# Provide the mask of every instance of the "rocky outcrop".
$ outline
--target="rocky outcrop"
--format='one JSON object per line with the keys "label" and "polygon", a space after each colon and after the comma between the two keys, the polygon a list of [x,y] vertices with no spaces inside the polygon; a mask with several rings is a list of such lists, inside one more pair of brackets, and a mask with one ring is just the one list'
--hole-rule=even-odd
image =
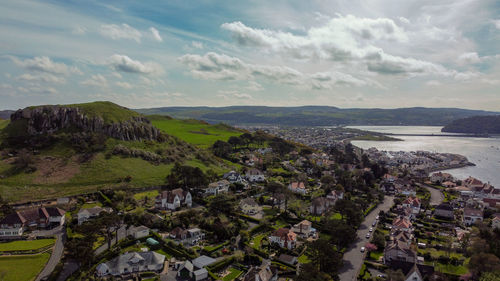
{"label": "rocky outcrop", "polygon": [[129,141],[148,140],[153,140],[160,141],[164,140],[164,135],[145,118],[138,116],[125,121],[108,123],[101,117],[97,116],[89,116],[77,107],[53,106],[41,106],[37,107],[30,107],[17,111],[11,115],[11,123],[20,122],[27,122],[26,133],[29,135],[35,135],[52,134],[62,130],[69,131],[100,133],[117,139]]}

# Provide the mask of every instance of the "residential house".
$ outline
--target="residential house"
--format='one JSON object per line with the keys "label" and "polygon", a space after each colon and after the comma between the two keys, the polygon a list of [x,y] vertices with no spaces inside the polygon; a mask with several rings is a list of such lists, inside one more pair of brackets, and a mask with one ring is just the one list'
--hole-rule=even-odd
{"label": "residential house", "polygon": [[253,198],[249,197],[248,198],[242,199],[240,202],[239,206],[241,210],[244,214],[251,215],[257,214],[260,210],[260,208],[256,201]]}
{"label": "residential house", "polygon": [[246,177],[249,182],[264,182],[265,180],[265,176],[263,172],[257,169],[253,168],[251,169],[249,169],[246,174]]}
{"label": "residential house", "polygon": [[473,177],[468,177],[467,179],[463,180],[462,184],[467,187],[474,189],[472,190],[477,190],[482,189],[484,184],[479,180]]}
{"label": "residential house", "polygon": [[230,182],[227,180],[219,180],[221,181],[214,182],[209,184],[208,186],[205,190],[205,195],[217,195],[223,193],[227,193],[229,190]]}
{"label": "residential house", "polygon": [[500,213],[496,213],[493,215],[492,222],[492,228],[496,228],[500,229]]}
{"label": "residential house", "polygon": [[186,191],[181,188],[179,188],[172,190],[164,191],[156,197],[155,206],[157,209],[164,210],[175,210],[181,207],[181,206],[185,206],[189,208],[192,206],[192,197],[189,191]]}
{"label": "residential house", "polygon": [[385,250],[384,251],[384,262],[385,264],[389,264],[394,260],[398,261],[415,262],[417,257],[416,253],[413,251],[407,243],[396,240],[392,243],[386,246]]}
{"label": "residential house", "polygon": [[307,190],[305,185],[304,182],[292,182],[288,185],[288,189],[295,193],[301,194],[304,195],[307,193]]}
{"label": "residential house", "polygon": [[325,197],[317,197],[312,200],[310,208],[310,213],[314,215],[321,215],[327,211],[330,207],[334,206],[335,202],[335,201],[328,199]]}
{"label": "residential house", "polygon": [[334,200],[332,201],[335,202],[340,199],[343,199],[344,197],[344,192],[339,190],[332,190],[331,192],[327,194],[326,198],[330,200]]}
{"label": "residential house", "polygon": [[180,227],[176,227],[168,234],[171,238],[176,240],[179,244],[193,245],[200,241],[200,240],[204,239],[205,234],[198,228],[184,229]]}
{"label": "residential house", "polygon": [[394,195],[396,193],[396,189],[394,183],[392,182],[384,181],[381,186],[382,190],[383,188],[384,193],[390,195]]}
{"label": "residential house", "polygon": [[420,211],[421,205],[420,198],[411,196],[407,198],[402,202],[402,206],[407,208],[411,208],[413,213],[417,215]]}
{"label": "residential house", "polygon": [[28,229],[43,228],[49,228],[63,225],[65,221],[65,211],[55,207],[42,207],[40,208],[34,208],[21,211],[17,211],[6,216],[0,221],[0,237],[11,238],[22,236],[23,232]]}
{"label": "residential house", "polygon": [[434,216],[447,219],[454,219],[454,208],[448,203],[442,203],[436,207],[434,212]]}
{"label": "residential house", "polygon": [[243,281],[277,281],[278,277],[278,270],[270,265],[270,262],[263,262],[261,266],[257,267],[256,266],[252,266],[243,278]]}
{"label": "residential house", "polygon": [[434,267],[430,265],[420,264],[422,263],[409,262],[393,260],[388,264],[393,271],[401,270],[405,277],[404,281],[416,281],[429,280],[433,280],[434,271]]}
{"label": "residential house", "polygon": [[133,237],[136,239],[138,239],[149,236],[150,230],[149,228],[145,226],[141,226],[135,227],[136,226],[131,226],[127,231],[127,233],[128,235]]}
{"label": "residential house", "polygon": [[123,254],[107,262],[99,264],[96,269],[98,277],[101,277],[110,275],[115,276],[124,275],[141,272],[148,271],[154,271],[159,272],[163,269],[165,258],[165,256],[152,251],[146,252],[131,252]]}
{"label": "residential house", "polygon": [[242,176],[238,173],[234,171],[229,171],[231,172],[226,173],[223,175],[223,179],[227,180],[230,183],[238,183],[246,185],[246,182]]}
{"label": "residential house", "polygon": [[316,235],[316,229],[312,227],[312,223],[311,222],[307,220],[304,220],[296,224],[292,227],[292,231],[299,235],[300,236],[305,238]]}
{"label": "residential house", "polygon": [[463,222],[466,226],[470,226],[474,224],[477,221],[483,221],[483,211],[478,209],[468,208],[464,208],[463,221]]}
{"label": "residential house", "polygon": [[281,228],[274,231],[269,238],[270,243],[275,243],[279,245],[280,247],[289,249],[290,250],[294,248],[295,248],[297,239],[296,238],[296,234],[291,230],[287,228]]}
{"label": "residential house", "polygon": [[400,230],[408,232],[411,232],[412,225],[411,221],[408,218],[400,216],[396,218],[395,218],[392,223],[392,229],[395,230]]}
{"label": "residential house", "polygon": [[192,263],[195,267],[199,268],[203,268],[210,265],[214,264],[217,261],[213,258],[209,257],[205,255],[203,255],[199,257],[193,260],[192,259]]}
{"label": "residential house", "polygon": [[80,225],[89,220],[93,218],[97,217],[103,212],[111,213],[113,209],[109,208],[105,208],[98,206],[97,206],[90,208],[82,209],[77,213],[78,223]]}
{"label": "residential house", "polygon": [[441,186],[445,187],[446,188],[452,188],[456,187],[456,183],[450,181],[446,181],[442,183],[441,182]]}
{"label": "residential house", "polygon": [[452,175],[448,173],[440,172],[436,172],[438,173],[433,173],[430,178],[430,181],[433,183],[442,183],[448,181],[453,181],[454,179]]}

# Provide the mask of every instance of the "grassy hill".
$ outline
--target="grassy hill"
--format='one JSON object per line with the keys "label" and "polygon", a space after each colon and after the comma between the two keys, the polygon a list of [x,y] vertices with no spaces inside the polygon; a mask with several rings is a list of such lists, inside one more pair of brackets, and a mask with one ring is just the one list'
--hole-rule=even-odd
{"label": "grassy hill", "polygon": [[479,134],[500,134],[500,114],[495,116],[477,116],[456,120],[441,129],[444,132],[460,133]]}
{"label": "grassy hill", "polygon": [[295,126],[324,126],[349,125],[445,125],[456,119],[479,115],[491,115],[496,113],[494,112],[453,108],[426,108],[418,107],[412,108],[382,109],[374,108],[370,109],[358,108],[352,108],[344,109],[335,107],[321,106],[281,107],[251,106],[231,106],[227,107],[170,107],[143,109],[136,109],[139,113],[168,115],[177,118],[192,118],[206,121],[211,123],[246,124],[284,125]]}
{"label": "grassy hill", "polygon": [[[0,194],[3,198],[12,202],[24,202],[96,191],[105,188],[135,188],[165,184],[165,179],[176,162],[186,165],[200,168],[204,171],[212,170],[220,175],[230,169],[224,162],[219,162],[208,149],[216,140],[226,140],[231,136],[241,135],[242,132],[225,125],[212,125],[194,120],[179,120],[163,117],[151,116],[152,124],[167,134],[166,139],[161,142],[149,140],[139,141],[127,141],[106,137],[102,141],[100,138],[80,139],[80,135],[64,132],[51,134],[49,143],[38,147],[12,147],[3,143],[0,149]],[[120,122],[141,114],[107,102],[98,102],[79,105],[69,105],[69,107],[80,107],[88,114],[101,117],[108,122]],[[13,126],[6,127],[6,121],[0,121],[0,136],[8,129],[13,130]],[[26,165],[20,165],[24,160]]]}
{"label": "grassy hill", "polygon": [[0,130],[4,129],[9,123],[9,120],[6,120],[0,119]]}
{"label": "grassy hill", "polygon": [[170,118],[165,116],[152,115],[147,117],[152,123],[152,124],[167,134],[174,136],[186,142],[202,148],[209,148],[215,141],[220,140],[227,141],[232,136],[239,136],[244,132],[223,124],[212,125],[202,121],[191,119],[183,120]]}

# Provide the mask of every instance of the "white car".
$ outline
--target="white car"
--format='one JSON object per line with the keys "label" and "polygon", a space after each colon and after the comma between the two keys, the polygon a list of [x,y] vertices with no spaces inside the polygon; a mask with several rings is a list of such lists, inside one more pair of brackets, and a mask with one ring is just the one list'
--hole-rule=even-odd
{"label": "white car", "polygon": [[369,232],[372,232],[373,231],[373,227],[370,227]]}
{"label": "white car", "polygon": [[361,247],[360,250],[361,252],[365,252],[365,247]]}
{"label": "white car", "polygon": [[368,239],[370,238],[370,233],[367,233],[365,237]]}

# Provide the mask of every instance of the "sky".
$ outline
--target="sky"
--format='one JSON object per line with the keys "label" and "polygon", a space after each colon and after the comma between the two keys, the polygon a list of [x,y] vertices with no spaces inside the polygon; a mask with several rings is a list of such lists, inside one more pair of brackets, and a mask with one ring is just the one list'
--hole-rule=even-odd
{"label": "sky", "polygon": [[253,105],[282,106],[327,105],[345,108],[451,107],[500,111],[500,0],[306,0],[258,0],[242,1],[188,0],[150,1],[0,0],[0,109],[16,109],[38,104],[63,104],[108,100],[130,108],[143,108],[169,106],[208,106]]}

